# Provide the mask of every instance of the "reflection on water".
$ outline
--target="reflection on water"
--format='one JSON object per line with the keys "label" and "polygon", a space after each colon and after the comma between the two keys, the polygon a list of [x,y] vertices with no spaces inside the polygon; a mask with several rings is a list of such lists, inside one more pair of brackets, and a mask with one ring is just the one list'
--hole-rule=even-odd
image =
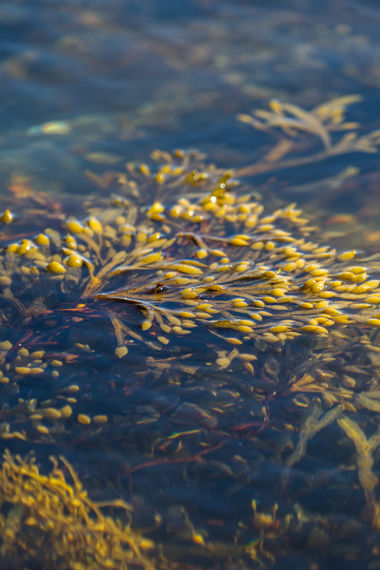
{"label": "reflection on water", "polygon": [[[1,159],[0,360],[0,432],[3,450],[24,456],[32,450],[41,469],[7,456],[0,471],[2,541],[0,545],[4,568],[257,568],[374,568],[378,565],[380,514],[378,479],[380,391],[379,387],[380,317],[378,195],[379,10],[375,2],[293,0],[287,4],[197,0],[149,2],[20,2],[1,4]],[[172,149],[197,147],[210,157]],[[64,457],[51,472],[50,455]]]}

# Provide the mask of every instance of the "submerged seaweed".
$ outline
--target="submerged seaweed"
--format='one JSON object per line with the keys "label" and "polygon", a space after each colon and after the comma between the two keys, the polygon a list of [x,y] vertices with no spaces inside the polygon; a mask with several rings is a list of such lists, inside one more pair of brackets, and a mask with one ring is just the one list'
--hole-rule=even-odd
{"label": "submerged seaweed", "polygon": [[87,568],[101,569],[105,568],[124,569],[131,568],[151,570],[156,567],[146,556],[146,552],[153,547],[152,542],[132,530],[129,525],[104,514],[105,508],[119,508],[128,513],[132,508],[122,500],[99,503],[91,501],[72,467],[66,460],[62,459],[63,464],[69,475],[69,481],[55,458],[51,458],[53,470],[47,475],[41,473],[33,458],[25,461],[18,456],[14,457],[6,450],[0,473],[0,505],[2,512],[0,519],[1,538],[0,547],[1,558],[3,567],[13,564],[12,568],[23,568],[27,565],[38,563],[41,568],[57,568],[79,570]]}

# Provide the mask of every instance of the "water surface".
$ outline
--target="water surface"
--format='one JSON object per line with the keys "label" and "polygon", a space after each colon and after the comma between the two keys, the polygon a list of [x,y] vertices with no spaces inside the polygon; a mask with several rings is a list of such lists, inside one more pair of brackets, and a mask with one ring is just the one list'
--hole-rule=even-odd
{"label": "water surface", "polygon": [[[379,547],[377,426],[379,410],[378,367],[379,334],[365,323],[338,327],[336,336],[303,335],[280,344],[258,339],[243,346],[256,359],[249,370],[219,341],[211,348],[205,327],[183,336],[166,331],[170,343],[158,352],[133,337],[126,356],[115,355],[115,318],[127,322],[130,334],[141,335],[141,307],[133,302],[153,294],[164,308],[175,309],[179,299],[162,300],[156,276],[150,267],[144,284],[126,305],[114,300],[105,308],[87,294],[82,308],[77,286],[65,289],[46,281],[44,290],[31,286],[28,294],[18,282],[21,299],[33,309],[22,316],[3,289],[0,310],[10,318],[2,320],[2,339],[14,345],[3,354],[3,373],[11,379],[0,391],[4,436],[1,447],[23,455],[32,450],[45,471],[49,468],[48,456],[62,454],[73,464],[92,500],[121,497],[133,506],[131,522],[156,544],[148,555],[156,567],[237,569],[258,567],[319,569],[377,568]],[[3,2],[0,8],[0,173],[2,209],[11,208],[16,222],[2,226],[3,256],[9,243],[35,236],[47,227],[65,236],[67,216],[105,215],[110,195],[129,199],[124,216],[137,204],[136,225],[157,198],[157,182],[128,187],[129,163],[153,165],[149,155],[155,150],[198,149],[208,156],[200,161],[235,171],[241,182],[237,194],[252,193],[269,211],[297,201],[315,228],[313,240],[344,251],[357,249],[357,264],[370,265],[372,279],[379,272],[378,259],[367,257],[380,251],[378,154],[352,148],[345,153],[324,153],[321,138],[310,132],[290,133],[277,128],[260,130],[238,120],[238,115],[266,109],[273,99],[308,110],[337,97],[359,95],[345,110],[349,130],[362,137],[380,128],[378,105],[380,78],[378,29],[380,12],[376,2],[294,0],[287,2],[207,1],[138,1],[27,2]],[[20,398],[42,410],[69,402],[75,413],[64,420],[45,417],[46,434],[20,405]],[[16,374],[15,366],[27,366],[30,353],[46,349],[53,376]],[[198,201],[204,188],[194,183],[173,185],[172,193],[159,189],[168,208],[180,197]],[[268,168],[247,168],[264,162],[279,140],[294,140],[298,143]],[[167,248],[167,258],[194,259],[193,244],[184,240]],[[307,374],[315,379],[314,388],[291,388]],[[230,238],[234,232],[227,224],[212,229],[219,238]],[[147,334],[154,345],[162,331],[155,321]],[[129,273],[123,285],[131,292],[141,278]],[[79,415],[91,418],[107,415],[108,423],[78,421]],[[67,399],[71,385],[80,386],[74,403]],[[331,133],[333,145],[344,135],[344,131]],[[9,439],[8,428],[24,437]],[[110,282],[117,291],[123,284]],[[5,264],[3,274],[14,270]]]}

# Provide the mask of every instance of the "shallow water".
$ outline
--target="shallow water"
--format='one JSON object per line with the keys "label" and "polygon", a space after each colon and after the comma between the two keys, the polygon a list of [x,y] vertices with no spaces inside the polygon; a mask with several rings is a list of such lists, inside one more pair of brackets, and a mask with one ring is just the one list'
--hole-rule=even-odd
{"label": "shallow water", "polygon": [[[78,274],[67,289],[57,281],[37,281],[7,258],[1,275],[12,275],[14,291],[29,313],[11,300],[3,283],[1,338],[13,347],[1,348],[3,377],[10,377],[1,387],[2,448],[24,455],[33,450],[44,472],[49,469],[48,455],[64,455],[74,466],[92,500],[120,497],[132,505],[131,524],[156,544],[146,555],[157,568],[213,568],[230,570],[261,567],[284,569],[377,568],[379,547],[378,481],[379,337],[376,326],[368,327],[368,316],[351,325],[339,324],[334,334],[303,334],[274,343],[267,337],[249,338],[239,350],[225,344],[225,330],[216,338],[202,322],[188,335],[172,334],[177,322],[147,329],[148,345],[141,338],[142,311],[147,316],[145,300],[173,312],[184,309],[180,284],[162,291],[155,269],[125,271],[109,280],[106,288],[88,287]],[[145,182],[125,165],[133,162],[150,164],[153,150],[198,149],[208,155],[202,162],[234,170],[241,182],[236,195],[250,193],[264,204],[266,213],[296,201],[315,228],[312,240],[343,250],[357,249],[357,264],[368,265],[371,279],[379,275],[379,261],[368,255],[379,253],[379,154],[349,147],[346,152],[330,152],[316,132],[253,128],[237,116],[267,109],[272,98],[308,110],[341,96],[360,95],[345,111],[346,122],[358,124],[347,129],[362,137],[379,129],[380,45],[378,37],[380,10],[375,1],[356,2],[349,0],[269,2],[190,0],[137,1],[29,2],[21,0],[0,5],[0,157],[1,209],[10,208],[16,220],[2,226],[3,259],[8,245],[35,236],[47,227],[65,236],[67,216],[86,218],[89,212],[114,225],[112,196],[121,196],[122,214],[132,226],[140,224],[157,198],[169,209],[179,197],[197,201],[220,186],[212,170],[204,186],[193,180],[184,185],[170,180]],[[222,248],[237,230],[231,220],[196,225],[167,216],[164,234],[169,237],[181,230],[219,239]],[[183,235],[180,241],[161,245],[167,260],[194,258],[194,244]],[[6,567],[41,567],[37,554],[22,559],[1,545]],[[30,366],[30,354],[45,349],[49,365],[34,375],[14,370]],[[204,300],[214,304],[226,320],[232,318],[230,300],[203,292]],[[38,412],[70,403],[75,413],[66,419]],[[101,267],[113,256],[101,257],[110,244],[102,241],[101,254],[92,250]],[[243,350],[254,358],[251,370],[237,354]],[[57,233],[48,234],[57,252],[63,246]],[[125,342],[129,352],[120,359],[114,349]],[[337,144],[346,131],[331,132],[331,145]],[[273,264],[269,248],[259,263]],[[293,317],[305,324],[297,303]],[[296,143],[287,150],[277,144],[284,140]],[[128,186],[124,177],[137,179],[137,187]],[[83,567],[103,567],[88,559]],[[126,323],[128,332],[118,330],[118,322]],[[3,506],[5,527],[10,506]],[[127,218],[136,204],[136,220]],[[114,296],[123,288],[124,302]],[[266,160],[274,148],[278,157]],[[99,300],[98,293],[115,295]],[[289,229],[299,239],[298,227]],[[107,423],[92,419],[107,416]],[[80,388],[69,395],[72,384]]]}

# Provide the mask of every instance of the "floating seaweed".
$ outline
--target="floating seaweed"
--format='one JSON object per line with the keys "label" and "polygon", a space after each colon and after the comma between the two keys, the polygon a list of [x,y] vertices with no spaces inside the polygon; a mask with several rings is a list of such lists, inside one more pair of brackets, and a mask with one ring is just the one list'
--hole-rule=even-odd
{"label": "floating seaweed", "polygon": [[[364,135],[359,135],[358,130],[359,124],[355,122],[349,122],[345,120],[345,111],[347,106],[362,99],[357,95],[352,95],[337,98],[317,106],[309,112],[295,105],[275,100],[270,101],[270,111],[258,110],[251,115],[240,114],[238,118],[242,122],[250,125],[254,128],[276,134],[279,130],[281,135],[278,142],[264,158],[259,163],[244,167],[238,172],[239,176],[246,176],[274,170],[289,168],[324,160],[331,157],[354,152],[375,153],[380,143],[380,131],[376,130]],[[304,132],[317,138],[322,146],[322,150],[302,156],[287,159],[283,158],[290,153],[304,151],[300,137]],[[339,132],[344,134],[339,136]]]}
{"label": "floating seaweed", "polygon": [[[267,214],[261,204],[251,196],[234,192],[235,181],[228,172],[221,173],[212,169],[186,170],[183,163],[189,161],[180,151],[152,174],[145,164],[140,166],[140,177],[159,189],[160,198],[147,208],[138,207],[130,198],[115,197],[112,207],[90,207],[88,216],[83,220],[68,218],[63,225],[66,234],[48,228],[33,238],[14,242],[6,246],[1,262],[0,284],[5,305],[2,311],[3,324],[15,319],[30,320],[66,304],[64,311],[79,315],[91,311],[108,311],[117,337],[116,354],[122,358],[137,341],[159,350],[174,337],[189,335],[200,325],[212,341],[215,336],[225,344],[240,345],[259,339],[269,343],[284,342],[305,333],[327,336],[329,327],[354,322],[375,327],[380,325],[380,318],[376,306],[380,301],[379,280],[371,278],[369,272],[378,273],[378,264],[361,259],[355,250],[339,253],[333,249],[309,240],[312,229],[300,210],[291,205]],[[127,306],[139,308],[144,318],[140,321],[140,331],[130,328],[116,307]],[[171,194],[176,187],[182,192],[196,188],[199,198],[182,197],[170,204]],[[39,374],[39,368],[17,366],[19,374]],[[228,358],[216,349],[216,363],[225,369]],[[126,178],[127,188],[143,193],[138,181]],[[250,358],[244,359],[238,351],[233,357],[244,360],[251,369]],[[176,158],[185,159],[178,167]]]}

